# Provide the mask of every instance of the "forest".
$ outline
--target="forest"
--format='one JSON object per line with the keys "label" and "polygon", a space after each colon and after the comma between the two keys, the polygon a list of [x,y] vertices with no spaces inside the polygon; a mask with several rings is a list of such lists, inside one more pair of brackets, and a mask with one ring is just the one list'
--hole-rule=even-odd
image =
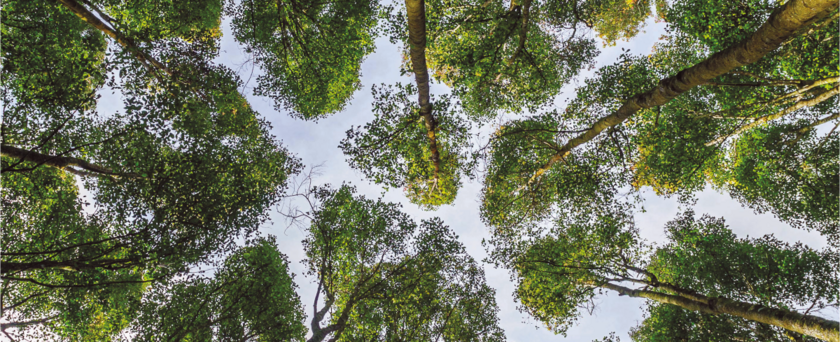
{"label": "forest", "polygon": [[[0,128],[0,341],[392,341],[537,341],[505,330],[500,298],[515,303],[519,314],[560,341],[609,298],[628,297],[639,320],[621,332],[604,322],[600,342],[618,342],[624,335],[637,342],[772,341],[840,341],[840,15],[837,0],[218,0],[4,0],[0,17],[2,117]],[[275,128],[288,122],[316,131],[350,114],[363,99],[366,123],[342,125],[338,146],[347,179],[318,178],[318,159],[304,159]],[[767,234],[746,236],[725,217],[710,215],[697,206],[699,193],[712,189],[756,215],[770,215],[793,234],[811,234],[826,242],[820,247]],[[480,227],[482,254],[473,252],[459,223],[434,215],[463,201],[477,203],[476,217],[464,217]],[[648,53],[622,52],[603,66],[594,61],[607,49],[638,39],[653,21],[665,29]],[[396,46],[392,83],[364,84],[371,56],[387,46]],[[656,228],[636,220],[651,196],[675,201],[681,210]],[[487,277],[492,268],[502,271],[514,291],[500,291]],[[395,192],[404,203],[377,196],[365,187]],[[283,242],[284,231],[302,234],[296,247]],[[250,71],[225,56],[240,53]],[[663,239],[657,243],[645,237],[652,229]],[[350,182],[354,171],[364,182]]]}

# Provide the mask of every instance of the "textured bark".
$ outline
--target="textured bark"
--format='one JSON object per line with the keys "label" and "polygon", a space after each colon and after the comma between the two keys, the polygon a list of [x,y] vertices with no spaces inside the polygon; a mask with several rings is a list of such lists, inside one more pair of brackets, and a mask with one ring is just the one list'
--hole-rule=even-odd
{"label": "textured bark", "polygon": [[439,177],[440,169],[440,159],[435,132],[437,124],[432,112],[433,110],[430,100],[430,87],[428,70],[425,51],[426,45],[426,32],[425,5],[424,0],[406,0],[406,5],[409,33],[409,47],[412,70],[414,74],[418,90],[418,102],[420,109],[420,113],[423,118],[427,132],[431,154],[431,161],[434,166],[435,172],[434,176],[436,180]]}
{"label": "textured bark", "polygon": [[650,299],[661,303],[675,305],[688,310],[696,311],[708,314],[718,314],[708,304],[686,298],[676,295],[672,295],[654,291],[642,290],[633,289],[608,283],[597,286],[618,292],[620,296],[623,295],[633,297]]}
{"label": "textured bark", "polygon": [[[105,175],[112,176],[117,175],[107,168],[96,164],[90,163],[84,160],[72,157],[47,155],[33,151],[26,150],[4,144],[0,146],[0,155],[25,161],[27,161],[67,170],[78,174],[78,170],[68,169],[68,167],[78,167],[88,171],[97,175]],[[131,174],[127,176],[135,176],[137,175]]]}
{"label": "textured bark", "polygon": [[772,325],[832,342],[840,342],[840,323],[814,316],[806,315],[791,311],[767,307],[755,304],[751,304],[719,297],[707,299],[708,303],[704,303],[679,296],[644,290],[636,290],[612,284],[607,283],[596,286],[616,291],[621,295],[648,299],[666,304],[675,305],[685,309],[713,315],[722,314],[727,314],[753,321]]}
{"label": "textured bark", "polygon": [[718,298],[715,303],[715,311],[728,314],[739,317],[784,328],[796,332],[832,342],[840,342],[840,323],[814,316],[805,315],[795,312],[765,307],[760,305],[745,303],[724,298]]}
{"label": "textured bark", "polygon": [[756,32],[744,40],[722,51],[716,53],[700,63],[681,71],[674,76],[661,80],[655,88],[643,93],[638,94],[629,99],[614,113],[598,120],[586,131],[569,141],[532,176],[528,183],[533,182],[555,164],[563,159],[576,147],[592,140],[606,129],[619,125],[640,110],[662,105],[693,88],[706,83],[719,76],[739,67],[753,63],[780,46],[783,42],[792,37],[808,26],[826,17],[838,8],[838,0],[791,0],[776,10]]}
{"label": "textured bark", "polygon": [[132,41],[119,32],[112,29],[81,4],[74,0],[56,0],[66,8],[71,11],[84,21],[93,27],[109,36],[129,51],[146,66],[151,66],[172,76],[172,72],[168,68],[151,56],[145,53]]}

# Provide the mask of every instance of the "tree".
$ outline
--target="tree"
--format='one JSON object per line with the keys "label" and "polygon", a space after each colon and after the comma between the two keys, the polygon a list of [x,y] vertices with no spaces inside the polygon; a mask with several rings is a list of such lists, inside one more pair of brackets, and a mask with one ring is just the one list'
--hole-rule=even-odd
{"label": "tree", "polygon": [[[525,0],[507,3],[500,1],[429,1],[428,6],[428,45],[429,65],[436,79],[452,88],[453,92],[462,102],[468,116],[478,119],[492,118],[501,111],[520,113],[525,109],[533,111],[549,102],[579,69],[591,63],[597,53],[593,39],[586,37],[587,25],[597,11],[588,2],[580,4],[576,1],[546,2]],[[409,21],[413,13],[409,10]]]}
{"label": "tree", "polygon": [[[794,227],[819,230],[835,245],[837,237],[836,204],[837,193],[832,186],[834,162],[833,157],[820,151],[836,144],[835,133],[817,133],[817,127],[836,120],[837,69],[834,43],[818,44],[833,33],[827,27],[837,20],[836,13],[816,23],[801,35],[792,38],[758,62],[728,73],[703,86],[695,88],[657,109],[640,112],[632,124],[633,143],[638,146],[638,153],[633,156],[636,187],[650,186],[660,194],[685,196],[710,184],[729,193],[744,204],[760,212],[769,211]],[[754,22],[770,12],[766,7],[756,5],[741,11],[751,15],[724,26],[725,20],[709,22],[719,38],[711,39],[706,31],[697,31],[691,28],[675,35],[671,41],[657,47],[657,52],[650,60],[651,67],[668,70],[692,63],[699,57],[689,51],[716,47],[721,43],[717,40],[732,41],[746,35],[744,28],[758,25]],[[684,16],[712,9],[679,12]],[[690,22],[676,17],[675,24]],[[726,30],[728,34],[718,34],[718,30]],[[806,48],[817,43],[818,48]],[[646,62],[639,58],[637,65]]]}
{"label": "tree", "polygon": [[789,341],[816,342],[821,340],[812,337],[806,336],[766,324],[749,321],[734,316],[712,315],[686,310],[676,306],[664,304],[651,304],[646,307],[646,319],[630,331],[631,339],[638,342],[657,341],[727,341],[731,340],[740,341],[767,341],[780,342]]}
{"label": "tree", "polygon": [[830,341],[837,341],[840,323],[816,316],[799,313],[797,308],[820,307],[837,304],[837,264],[840,256],[831,250],[815,251],[800,244],[790,245],[768,236],[757,239],[736,239],[721,219],[706,217],[696,220],[689,210],[666,226],[669,244],[655,250],[638,239],[637,231],[626,214],[608,213],[570,222],[562,222],[548,235],[535,239],[525,252],[505,259],[503,254],[496,253],[497,262],[508,262],[515,271],[518,282],[516,297],[523,303],[523,308],[557,332],[563,332],[579,315],[579,307],[588,303],[597,295],[607,290],[709,315],[730,315]]}
{"label": "tree", "polygon": [[[411,201],[429,209],[452,202],[460,185],[460,175],[472,175],[472,161],[468,162],[464,152],[452,149],[463,145],[460,135],[468,129],[461,116],[476,120],[491,118],[500,110],[519,112],[525,108],[535,109],[545,105],[580,68],[591,61],[595,54],[593,40],[581,37],[586,28],[596,26],[612,35],[633,36],[637,30],[632,23],[615,23],[612,3],[587,3],[580,6],[576,3],[546,4],[537,2],[511,3],[510,9],[504,9],[501,3],[488,1],[481,4],[440,2],[406,1],[405,12],[391,16],[390,28],[392,40],[405,40],[409,64],[405,71],[414,74],[417,87],[419,114],[410,114],[407,104],[402,110],[405,114],[400,118],[394,113],[383,113],[383,109],[394,110],[393,97],[376,97],[377,119],[362,129],[348,130],[348,137],[340,146],[350,157],[350,163],[380,184],[405,188]],[[430,72],[439,80],[452,87],[459,101],[452,113],[446,111],[451,105],[446,97],[432,104],[429,90]],[[415,115],[421,117],[426,129],[428,147],[421,147],[420,132],[406,129],[415,119]],[[411,87],[405,91],[413,95]]]}
{"label": "tree", "polygon": [[467,152],[469,124],[461,119],[459,109],[449,96],[444,95],[434,101],[435,123],[435,150],[432,150],[425,120],[410,98],[416,91],[414,87],[397,85],[397,87],[373,87],[375,119],[363,127],[348,130],[346,139],[342,140],[340,147],[348,157],[349,164],[377,183],[396,188],[403,188],[409,200],[425,209],[433,209],[453,202],[461,185],[462,174],[471,175],[471,163]]}
{"label": "tree", "polygon": [[315,188],[305,196],[313,206],[310,212],[290,214],[295,217],[309,217],[311,221],[304,244],[308,273],[318,279],[317,293],[313,306],[310,341],[359,341],[436,340],[442,338],[449,341],[503,341],[504,335],[498,324],[493,290],[485,284],[483,272],[466,252],[453,233],[438,219],[425,220],[419,225],[399,210],[399,205],[370,200],[354,194],[355,189],[345,185],[335,191],[327,187]]}
{"label": "tree", "polygon": [[199,340],[204,341],[241,341],[248,340],[271,341],[303,341],[305,332],[303,309],[292,277],[289,273],[287,257],[279,252],[273,237],[256,239],[251,245],[239,249],[229,256],[211,278],[191,276],[185,279],[158,283],[148,290],[139,309],[140,313],[132,328],[137,335],[133,340],[142,341]]}
{"label": "tree", "polygon": [[[129,29],[130,35],[145,40],[156,40],[170,38],[179,38],[189,41],[199,41],[212,44],[221,36],[220,19],[222,13],[223,1],[219,0],[160,1],[152,2],[133,0],[102,0],[98,1],[81,1],[89,7],[101,6],[101,11],[93,10],[98,13],[107,14],[99,17],[104,20],[120,24],[120,29]],[[67,0],[65,4],[76,3]]]}
{"label": "tree", "polygon": [[[572,192],[564,187],[583,177],[565,179],[585,162],[595,174],[591,176],[615,191],[631,185],[637,188],[649,185],[665,194],[676,193],[687,196],[701,188],[707,179],[717,179],[717,184],[731,183],[724,176],[719,147],[706,144],[741,128],[743,133],[771,120],[766,116],[781,113],[796,113],[807,119],[797,124],[791,134],[834,119],[831,113],[837,71],[826,64],[831,47],[812,52],[808,63],[786,62],[788,51],[795,51],[828,33],[827,25],[835,20],[833,3],[808,4],[792,1],[775,11],[752,33],[747,26],[733,31],[727,40],[709,45],[690,36],[695,32],[674,34],[647,59],[623,55],[617,63],[603,68],[578,91],[578,95],[565,109],[505,123],[491,142],[489,171],[485,179],[483,214],[485,220],[495,225],[503,215],[519,218],[534,214],[523,213],[524,207],[545,217],[546,209],[584,201],[565,195]],[[808,199],[797,209],[816,207],[823,198],[837,198],[827,190],[816,196],[796,190],[787,192],[786,198]],[[824,232],[833,242],[837,224],[818,215],[806,223]],[[747,103],[746,118],[713,119],[718,105],[735,110]],[[805,213],[794,214],[782,206],[772,212],[792,222],[802,222]],[[697,21],[691,13],[668,10],[665,17]],[[759,209],[779,200],[753,199],[751,205]],[[602,197],[603,192],[597,191],[591,197]],[[783,72],[787,75],[772,75],[771,71]],[[763,105],[767,101],[779,100],[769,106]],[[792,179],[788,176],[774,176],[778,179]],[[719,51],[709,57],[706,51]],[[652,89],[642,94],[637,89]],[[719,176],[705,178],[717,171]],[[832,163],[826,159],[817,163]]]}
{"label": "tree", "polygon": [[[130,26],[112,25],[117,19],[103,14],[94,16],[89,8],[68,0],[60,4],[36,2],[8,2],[3,9],[3,52],[4,120],[2,128],[2,253],[3,290],[1,296],[5,332],[25,336],[47,336],[51,333],[68,340],[108,340],[124,328],[134,313],[129,309],[150,282],[167,280],[193,266],[233,250],[237,238],[251,234],[267,219],[266,210],[281,199],[287,176],[296,172],[300,164],[268,134],[268,124],[257,117],[236,89],[241,84],[229,69],[211,64],[213,47],[201,41],[188,42],[170,37],[151,42],[141,40]],[[108,82],[112,89],[119,88],[125,100],[125,112],[108,115],[97,113],[97,95],[112,70],[121,76]],[[120,44],[106,53],[106,36]]]}
{"label": "tree", "polygon": [[[425,4],[424,0],[407,0],[406,4],[409,48],[412,72],[415,76],[416,87],[396,85],[399,90],[395,95],[389,87],[381,96],[374,87],[374,111],[377,117],[361,131],[360,127],[347,131],[347,138],[339,145],[350,158],[351,167],[357,168],[378,183],[394,187],[403,187],[411,201],[427,209],[433,209],[441,205],[453,203],[461,184],[460,175],[469,172],[469,165],[463,148],[469,127],[460,116],[460,104],[452,105],[448,96],[443,96],[440,101],[431,102],[429,74],[426,59],[426,31]],[[418,97],[416,106],[407,98],[416,92]]]}
{"label": "tree", "polygon": [[266,72],[258,78],[259,85],[254,93],[274,99],[276,110],[292,110],[292,115],[306,119],[316,119],[342,110],[360,85],[360,66],[365,57],[374,50],[373,42],[379,9],[377,2],[368,0],[319,2],[315,1],[280,1],[248,0],[235,4],[231,3],[227,11],[233,18],[232,25],[235,39],[244,44],[248,53],[253,53],[255,59]]}

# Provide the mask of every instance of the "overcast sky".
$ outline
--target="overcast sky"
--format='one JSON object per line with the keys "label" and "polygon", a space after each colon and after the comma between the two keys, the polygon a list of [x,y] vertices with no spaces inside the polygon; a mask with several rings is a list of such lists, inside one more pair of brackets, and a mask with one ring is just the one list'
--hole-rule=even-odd
{"label": "overcast sky", "polygon": [[[218,61],[238,71],[244,82],[251,79],[245,92],[253,107],[273,124],[273,133],[289,150],[297,155],[308,166],[323,164],[320,175],[313,180],[316,185],[328,183],[335,185],[347,182],[357,186],[360,193],[370,198],[383,196],[383,188],[365,180],[362,175],[349,167],[338,145],[350,127],[367,123],[372,119],[370,86],[375,84],[412,83],[414,78],[399,75],[400,47],[390,44],[387,38],[378,38],[376,51],[366,59],[362,67],[362,86],[346,110],[316,123],[293,119],[285,113],[274,110],[271,100],[251,95],[260,71],[247,62],[250,58],[233,39],[229,27],[229,21],[225,21],[221,57]],[[438,215],[457,233],[470,254],[479,262],[487,255],[481,244],[482,238],[489,238],[489,231],[479,219],[479,204],[480,180],[465,183],[453,205],[445,206],[434,212],[423,211],[408,202],[399,189],[384,192],[384,200],[402,203],[404,210],[418,220]],[[791,242],[800,241],[813,248],[821,248],[827,245],[818,234],[789,228],[768,214],[756,215],[725,195],[708,190],[699,194],[695,212],[699,215],[704,213],[725,217],[732,230],[740,237],[773,234],[780,239]],[[587,342],[607,335],[613,331],[624,341],[631,341],[626,333],[642,319],[642,300],[618,296],[613,293],[598,298],[598,305],[594,315],[583,314],[578,325],[569,330],[567,340]],[[485,265],[488,284],[495,289],[501,323],[506,332],[509,341],[558,341],[564,338],[548,331],[543,325],[517,310],[512,295],[514,287],[506,270]],[[288,255],[306,314],[311,317],[316,283],[304,276],[302,240],[306,233],[295,227],[287,228],[287,222],[275,212],[272,223],[262,228],[262,232],[277,236],[281,251]],[[675,199],[659,198],[650,192],[645,195],[645,213],[635,216],[643,238],[654,241],[664,241],[663,225],[681,211]],[[630,42],[603,49],[597,60],[597,67],[615,62],[623,47],[635,54],[649,54],[653,45],[664,32],[664,25],[649,20],[643,32]],[[574,94],[574,83],[564,90],[557,103]],[[446,85],[433,84],[432,93],[447,93]],[[592,72],[583,71],[581,79]],[[104,98],[106,102],[119,100]]]}

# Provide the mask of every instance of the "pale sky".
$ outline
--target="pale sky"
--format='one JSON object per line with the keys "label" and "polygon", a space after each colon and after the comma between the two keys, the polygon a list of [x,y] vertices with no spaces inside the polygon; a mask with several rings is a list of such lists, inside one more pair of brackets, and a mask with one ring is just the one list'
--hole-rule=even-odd
{"label": "pale sky", "polygon": [[[357,186],[360,194],[374,199],[383,194],[383,188],[365,180],[360,172],[352,170],[348,165],[342,152],[337,146],[351,126],[362,125],[372,120],[370,86],[375,84],[412,83],[414,78],[399,75],[400,47],[390,44],[386,36],[377,39],[377,50],[366,59],[362,67],[362,86],[346,110],[314,123],[291,118],[286,113],[274,111],[271,99],[253,96],[250,88],[244,91],[254,109],[272,123],[274,135],[308,167],[322,163],[321,174],[313,180],[315,185],[329,183],[335,185],[347,182]],[[404,211],[418,220],[438,216],[457,233],[470,254],[479,262],[487,255],[481,244],[482,238],[489,238],[489,231],[479,219],[479,196],[481,185],[480,178],[475,181],[465,183],[453,205],[445,206],[434,212],[423,211],[408,202],[399,188],[384,193],[384,200],[402,203]],[[699,194],[695,212],[699,215],[705,213],[726,218],[731,228],[740,237],[773,234],[778,238],[790,242],[800,241],[813,248],[826,247],[825,240],[816,233],[789,228],[769,214],[756,215],[725,195],[708,190]],[[583,314],[577,325],[570,329],[566,340],[588,342],[607,335],[613,331],[624,341],[631,341],[626,333],[642,319],[643,300],[617,296],[612,294],[598,298],[598,305],[594,315]],[[506,332],[509,341],[531,342],[564,340],[562,336],[552,334],[543,325],[517,310],[512,295],[514,287],[506,270],[484,265],[488,284],[495,289],[501,325]],[[306,326],[309,326],[316,283],[304,276],[302,240],[306,233],[295,227],[286,229],[287,223],[279,214],[273,213],[273,222],[263,227],[261,232],[277,236],[281,251],[289,257],[291,270],[296,274],[295,278],[307,317]],[[658,198],[648,191],[644,205],[648,212],[635,216],[643,237],[652,241],[664,241],[663,225],[680,211],[675,199]],[[644,31],[632,40],[603,50],[597,60],[596,68],[614,62],[623,47],[635,54],[649,54],[653,45],[664,32],[664,24],[649,20]],[[227,20],[222,23],[225,30],[222,42],[222,55],[218,61],[238,71],[243,81],[251,80],[247,86],[253,87],[260,72],[247,62],[249,58],[234,40]],[[108,92],[103,92],[102,111],[117,110],[122,106],[121,100]],[[556,102],[561,103],[565,96],[574,96],[574,83],[565,89]],[[444,85],[433,84],[432,93],[444,93],[448,91]],[[592,73],[584,70],[579,80]]]}

